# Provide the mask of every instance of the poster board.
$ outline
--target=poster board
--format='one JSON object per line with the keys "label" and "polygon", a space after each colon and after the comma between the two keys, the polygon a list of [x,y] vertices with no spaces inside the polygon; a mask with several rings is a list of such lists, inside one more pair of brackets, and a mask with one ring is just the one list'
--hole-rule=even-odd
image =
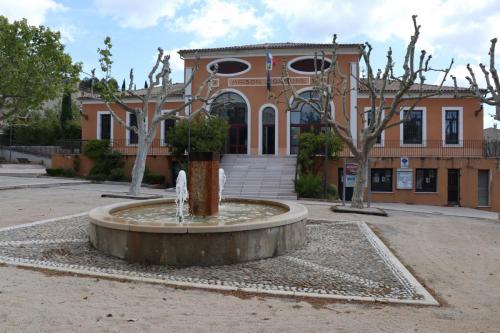
{"label": "poster board", "polygon": [[397,189],[413,189],[413,169],[397,169]]}
{"label": "poster board", "polygon": [[356,176],[358,168],[358,164],[356,163],[346,163],[345,183],[345,187],[354,187]]}

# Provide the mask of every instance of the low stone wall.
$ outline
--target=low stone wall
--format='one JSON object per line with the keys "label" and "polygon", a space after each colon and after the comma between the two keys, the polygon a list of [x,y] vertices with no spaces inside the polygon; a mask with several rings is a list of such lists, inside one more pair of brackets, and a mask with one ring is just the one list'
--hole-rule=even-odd
{"label": "low stone wall", "polygon": [[31,163],[44,165],[45,167],[50,168],[52,164],[52,160],[49,158],[37,155],[35,155],[14,151],[16,150],[11,150],[7,148],[0,148],[0,157],[3,157],[6,161],[16,163],[18,162],[17,158],[21,158],[29,160],[30,162]]}
{"label": "low stone wall", "polygon": [[121,218],[110,214],[119,210],[157,204],[174,204],[174,199],[156,199],[141,202],[118,204],[97,208],[90,212],[89,216],[91,220],[89,231],[90,242],[99,250],[107,254],[135,263],[169,265],[178,267],[197,266],[225,265],[278,256],[299,248],[305,244],[306,238],[306,229],[307,209],[297,203],[261,200],[229,199],[231,201],[276,205],[288,207],[288,211],[282,214],[260,220],[231,225],[167,224],[155,225],[123,222]]}
{"label": "low stone wall", "polygon": [[[90,158],[82,154],[53,154],[52,157],[51,164],[53,168],[71,169],[75,171],[76,175],[82,177],[88,176],[89,173],[94,163]],[[171,169],[172,157],[170,156],[148,156],[146,163],[146,166],[149,171],[153,173],[163,175],[165,178],[166,185],[171,185],[173,177]],[[135,160],[135,156],[124,156],[124,175],[130,179],[133,166]],[[75,165],[78,165],[78,170],[75,170]]]}

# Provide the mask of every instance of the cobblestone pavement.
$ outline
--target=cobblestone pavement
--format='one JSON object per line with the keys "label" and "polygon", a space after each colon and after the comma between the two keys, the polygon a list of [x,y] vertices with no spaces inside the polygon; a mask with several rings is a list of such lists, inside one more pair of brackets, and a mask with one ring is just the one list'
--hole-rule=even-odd
{"label": "cobblestone pavement", "polygon": [[243,290],[252,289],[269,292],[305,293],[306,296],[319,294],[358,299],[417,302],[427,297],[421,293],[423,289],[412,277],[408,279],[408,273],[398,261],[395,265],[385,246],[378,245],[380,241],[363,222],[310,221],[307,226],[308,240],[306,245],[301,249],[284,256],[240,264],[224,266],[176,268],[163,266],[148,266],[133,264],[102,254],[90,246],[87,233],[88,219],[86,215],[56,220],[45,223],[9,228],[0,230],[0,262],[34,265],[51,268],[83,271],[90,273],[102,273],[122,277],[144,278],[164,281],[168,283],[191,283],[199,285],[235,287]]}

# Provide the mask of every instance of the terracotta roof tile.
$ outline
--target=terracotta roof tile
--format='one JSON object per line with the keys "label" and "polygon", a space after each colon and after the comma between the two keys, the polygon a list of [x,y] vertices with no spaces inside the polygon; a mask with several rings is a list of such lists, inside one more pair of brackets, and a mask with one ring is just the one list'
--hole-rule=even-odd
{"label": "terracotta roof tile", "polygon": [[[179,50],[178,53],[181,55],[190,54],[204,52],[215,52],[230,51],[253,50],[276,49],[318,49],[329,48],[333,45],[330,43],[296,43],[286,42],[284,43],[271,43],[251,44],[247,45],[231,46],[210,48],[188,49]],[[361,49],[362,44],[338,44],[338,48],[357,48]]]}

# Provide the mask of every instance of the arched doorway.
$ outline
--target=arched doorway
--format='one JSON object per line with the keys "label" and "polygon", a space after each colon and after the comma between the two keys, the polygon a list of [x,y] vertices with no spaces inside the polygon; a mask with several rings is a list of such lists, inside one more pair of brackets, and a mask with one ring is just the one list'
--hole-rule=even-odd
{"label": "arched doorway", "polygon": [[261,127],[262,125],[261,134],[261,148],[262,154],[275,154],[276,150],[276,112],[273,107],[267,106],[262,110],[261,119]]}
{"label": "arched doorway", "polygon": [[232,92],[225,92],[214,99],[211,108],[212,113],[221,117],[227,120],[229,124],[229,128],[224,151],[227,154],[247,154],[248,134],[248,107],[243,97],[236,93]]}
{"label": "arched doorway", "polygon": [[[293,102],[289,115],[290,122],[289,125],[289,154],[298,154],[299,138],[300,134],[304,132],[311,132],[318,133],[322,130],[321,116],[315,111],[311,105],[304,103]],[[307,90],[299,93],[299,96],[308,100],[319,100],[316,92],[312,90]]]}

